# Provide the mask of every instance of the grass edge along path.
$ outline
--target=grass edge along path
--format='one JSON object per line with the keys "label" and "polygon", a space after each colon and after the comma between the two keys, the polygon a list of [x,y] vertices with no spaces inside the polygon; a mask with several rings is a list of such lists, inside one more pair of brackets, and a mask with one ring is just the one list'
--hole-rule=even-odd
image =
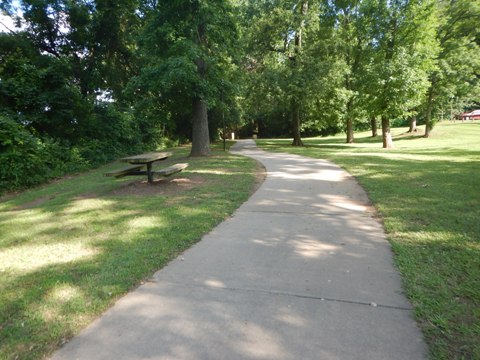
{"label": "grass edge along path", "polygon": [[253,192],[259,167],[255,160],[226,153],[214,147],[212,156],[207,158],[187,158],[188,148],[168,149],[174,152],[174,157],[159,165],[163,167],[175,162],[188,162],[191,166],[174,177],[149,186],[142,177],[106,178],[103,173],[126,166],[116,162],[79,175],[0,199],[0,359],[39,359],[49,355],[59,346],[80,331],[124,294],[140,284],[233,213]]}
{"label": "grass edge along path", "polygon": [[258,140],[256,144],[268,151],[285,152],[329,160],[341,166],[354,176],[365,189],[382,218],[388,239],[392,245],[396,265],[401,274],[405,292],[415,308],[415,315],[429,346],[432,359],[480,359],[480,165],[480,123],[439,123],[430,139],[422,138],[423,128],[416,134],[406,134],[407,128],[393,129],[396,150],[382,150],[380,137],[372,138],[369,132],[356,134],[356,144],[345,144],[344,135],[322,138],[304,139],[305,148],[290,147],[291,140]]}

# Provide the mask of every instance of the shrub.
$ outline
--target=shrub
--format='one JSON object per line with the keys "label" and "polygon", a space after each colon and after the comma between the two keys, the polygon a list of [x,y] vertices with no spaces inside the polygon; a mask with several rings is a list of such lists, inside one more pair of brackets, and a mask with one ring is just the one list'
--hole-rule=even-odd
{"label": "shrub", "polygon": [[4,116],[0,116],[0,162],[2,165],[0,168],[0,190],[12,189],[35,184],[44,180],[48,167],[41,157],[41,146],[39,140],[17,123]]}
{"label": "shrub", "polygon": [[20,124],[14,121],[6,115],[0,115],[0,193],[11,190],[28,187],[42,183],[52,178],[57,177],[69,172],[85,169],[89,165],[75,152],[49,138],[41,139],[27,130]]}
{"label": "shrub", "polygon": [[150,124],[144,124],[146,131],[140,129],[141,125],[129,111],[119,111],[113,104],[103,103],[95,106],[93,111],[77,125],[75,143],[62,139],[55,139],[51,137],[41,136],[33,129],[24,125],[22,116],[5,113],[0,115],[0,194],[6,191],[30,187],[67,174],[88,169],[118,158],[122,156],[153,149],[159,146],[169,144],[168,139],[162,138],[157,134],[155,127]]}

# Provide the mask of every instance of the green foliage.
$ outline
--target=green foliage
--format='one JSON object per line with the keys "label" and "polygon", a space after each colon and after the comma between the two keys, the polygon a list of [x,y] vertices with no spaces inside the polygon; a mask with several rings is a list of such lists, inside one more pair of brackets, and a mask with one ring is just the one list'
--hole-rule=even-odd
{"label": "green foliage", "polygon": [[38,140],[32,136],[29,132],[15,122],[10,120],[4,116],[0,116],[0,160],[2,164],[0,168],[0,188],[5,188],[8,186],[15,187],[22,184],[31,185],[39,182],[43,180],[42,176],[48,170],[39,155],[39,150],[41,149],[41,145]]}
{"label": "green foliage", "polygon": [[[0,33],[0,113],[4,113],[10,125],[4,131],[12,136],[20,137],[25,139],[11,143],[3,156],[9,160],[2,167],[2,182],[1,191],[34,185],[63,174],[103,163],[119,156],[154,147],[161,141],[159,129],[143,119],[137,120],[123,97],[123,88],[135,69],[132,43],[140,20],[136,12],[137,2],[128,0],[114,2],[99,0],[93,2],[45,1],[27,1],[19,2],[23,12],[24,30],[11,33]],[[8,1],[4,7],[14,14],[14,4]]]}
{"label": "green foliage", "polygon": [[141,122],[136,121],[131,112],[126,110],[120,111],[117,106],[107,103],[100,103],[95,106],[94,109],[80,130],[80,139],[76,144],[82,157],[86,159],[93,165],[101,164],[119,157],[127,153],[131,154],[141,151],[146,148],[158,145],[159,137],[156,133],[151,133],[140,128]]}
{"label": "green foliage", "polygon": [[[16,190],[40,184],[52,179],[60,177],[66,174],[73,173],[91,168],[128,154],[138,153],[151,148],[143,146],[139,142],[132,145],[127,142],[121,144],[119,138],[113,138],[109,140],[94,138],[81,140],[74,146],[56,141],[50,138],[40,138],[36,137],[15,122],[0,115],[0,125],[4,128],[0,129],[0,160],[3,164],[0,168],[0,193],[7,191]],[[164,147],[174,144],[171,140],[158,138],[156,142],[159,147]]]}
{"label": "green foliage", "polygon": [[464,0],[455,2],[447,1],[439,1],[437,10],[441,23],[435,30],[435,36],[440,45],[440,50],[436,57],[436,67],[430,70],[430,88],[425,103],[427,129],[432,129],[436,121],[443,117],[444,113],[448,112],[450,118],[461,113],[475,103],[480,102],[480,83],[477,78],[480,71],[480,30],[477,23],[480,18],[480,5],[477,1]]}
{"label": "green foliage", "polygon": [[[370,18],[368,12],[368,1],[335,1],[325,8],[321,20],[322,24],[319,30],[319,41],[327,44],[327,49],[334,53],[337,60],[335,90],[328,95],[329,100],[331,104],[328,108],[332,124],[336,124],[346,130],[350,124],[350,128],[361,126],[365,123],[367,116],[373,113],[368,101],[368,91],[365,81],[365,75],[368,59],[372,56],[372,52],[368,45],[369,38],[368,34]],[[347,139],[353,141],[352,134]]]}
{"label": "green foliage", "polygon": [[453,1],[413,0],[298,1],[290,0],[152,1],[130,0],[96,0],[79,2],[63,0],[5,0],[0,7],[15,17],[17,7],[23,11],[23,29],[12,33],[0,33],[0,111],[43,144],[50,141],[77,154],[92,166],[121,155],[155,147],[167,139],[186,141],[193,138],[192,119],[207,119],[206,109],[201,116],[192,116],[193,103],[199,100],[208,106],[210,139],[220,137],[225,123],[226,132],[237,131],[245,124],[244,134],[250,136],[258,129],[260,137],[295,134],[315,135],[339,130],[364,129],[370,118],[379,116],[394,121],[416,115],[432,127],[435,119],[453,116],[480,102],[478,2],[470,0]]}
{"label": "green foliage", "polygon": [[284,134],[295,132],[291,124],[295,113],[299,113],[300,129],[313,128],[320,123],[325,124],[329,115],[320,104],[338,82],[338,70],[340,63],[326,52],[319,50],[324,44],[315,39],[320,34],[318,14],[322,12],[317,2],[313,1],[296,2],[290,1],[249,1],[244,10],[242,21],[244,40],[246,44],[247,60],[244,66],[247,73],[247,85],[244,92],[244,102],[246,116],[259,125],[261,136]]}
{"label": "green foliage", "polygon": [[[434,2],[430,1],[423,2],[370,0],[356,1],[317,1],[293,2],[285,0],[259,2],[249,1],[245,8],[245,37],[248,44],[247,52],[250,59],[246,66],[249,75],[245,105],[250,110],[246,113],[256,121],[272,123],[290,121],[290,116],[275,116],[293,111],[292,105],[301,107],[302,128],[312,134],[315,128],[319,131],[323,128],[345,128],[348,122],[365,122],[372,116],[382,115],[393,119],[409,115],[422,101],[428,85],[428,72],[433,66],[433,58],[438,51],[434,38],[435,22]],[[300,9],[302,4],[308,4],[308,13],[301,16]],[[257,100],[260,96],[264,101],[260,107]]]}
{"label": "green foliage", "polygon": [[[236,25],[233,18],[235,9],[228,0],[206,2],[192,1],[161,1],[147,13],[147,20],[139,41],[141,71],[131,79],[125,93],[132,98],[136,111],[136,116],[150,124],[152,128],[162,129],[163,136],[192,139],[192,131],[193,103],[195,99],[200,99],[207,104],[209,109],[217,113],[223,108],[224,113],[235,113],[236,103],[235,99],[236,87],[232,82],[236,73],[234,40],[236,36]],[[210,126],[210,133],[215,134],[220,122],[215,120]]]}
{"label": "green foliage", "polygon": [[[479,99],[478,62],[478,3],[470,0],[456,1],[410,1],[404,0],[316,1],[294,2],[286,0],[270,1],[244,1],[243,12],[241,19],[245,58],[244,68],[247,73],[244,100],[244,113],[251,123],[257,123],[271,135],[281,134],[291,120],[292,102],[301,107],[302,129],[310,134],[325,128],[345,128],[347,123],[354,122],[354,127],[362,128],[373,115],[391,120],[413,116],[423,117],[429,102],[428,89],[434,89],[432,108],[436,115],[449,111],[457,114]],[[308,12],[303,25],[299,9],[303,3],[308,3]],[[303,39],[301,50],[296,44],[296,36],[301,32]]]}
{"label": "green foliage", "polygon": [[371,36],[376,41],[373,45],[373,56],[367,68],[368,75],[369,91],[375,99],[372,104],[376,113],[389,119],[408,116],[414,108],[420,105],[428,88],[428,71],[433,67],[433,59],[439,48],[434,37],[435,24],[437,23],[432,1],[422,1],[422,2],[398,0],[393,2],[379,1],[371,1],[370,6],[375,8],[375,17],[380,21],[372,23]]}
{"label": "green foliage", "polygon": [[0,115],[0,162],[2,165],[0,168],[0,193],[6,190],[11,190],[36,185],[52,178],[62,175],[67,172],[71,172],[81,170],[86,168],[87,162],[81,158],[77,150],[67,148],[50,139],[41,139],[33,135],[27,130],[16,122],[4,115]]}
{"label": "green foliage", "polygon": [[64,59],[57,59],[50,56],[43,56],[33,51],[33,44],[26,42],[22,45],[31,49],[23,49],[19,46],[13,49],[5,49],[5,43],[0,36],[0,47],[9,52],[3,56],[3,62],[0,68],[0,75],[2,79],[0,86],[1,95],[0,106],[14,115],[18,122],[23,124],[41,134],[57,138],[63,138],[67,140],[72,140],[77,136],[76,132],[79,126],[88,114],[88,101],[82,97],[78,88],[73,82],[68,64]]}

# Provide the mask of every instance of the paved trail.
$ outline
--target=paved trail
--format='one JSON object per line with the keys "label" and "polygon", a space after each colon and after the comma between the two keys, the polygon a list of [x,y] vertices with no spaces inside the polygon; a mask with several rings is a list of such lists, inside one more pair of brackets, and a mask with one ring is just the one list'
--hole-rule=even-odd
{"label": "paved trail", "polygon": [[336,165],[325,161],[292,155],[267,153],[255,148],[253,141],[239,141],[234,148],[238,153],[255,158],[265,165],[268,175],[260,189],[228,219],[180,257],[155,274],[152,280],[120,300],[100,318],[53,356],[54,360],[67,359],[191,359],[195,360],[228,359],[356,360],[425,359],[427,351],[420,332],[412,318],[411,306],[401,292],[399,276],[393,267],[390,247],[385,238],[382,227],[374,217],[365,193],[351,177]]}

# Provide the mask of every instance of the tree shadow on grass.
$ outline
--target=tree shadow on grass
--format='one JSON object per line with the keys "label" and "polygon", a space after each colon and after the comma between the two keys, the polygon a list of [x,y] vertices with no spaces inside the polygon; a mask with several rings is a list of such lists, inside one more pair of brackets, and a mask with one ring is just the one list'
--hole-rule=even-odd
{"label": "tree shadow on grass", "polygon": [[[284,148],[280,150],[318,158],[328,158],[357,173],[357,179],[367,191],[370,198],[384,217],[384,224],[396,255],[395,259],[403,275],[407,294],[415,306],[418,318],[434,354],[440,358],[477,358],[480,354],[479,338],[474,324],[480,322],[480,315],[477,310],[480,305],[480,249],[478,245],[480,241],[480,199],[477,195],[480,181],[480,151],[474,149],[448,148],[410,149],[371,154],[371,149],[353,144],[343,144],[337,139],[307,141],[306,149]],[[407,140],[418,140],[420,136],[413,136]]]}
{"label": "tree shadow on grass", "polygon": [[[414,153],[432,155],[433,160],[416,160],[388,159],[361,155],[341,159],[343,164],[354,167],[356,162],[370,165],[357,179],[366,188],[370,198],[383,215],[386,229],[396,254],[395,258],[405,280],[406,292],[416,308],[416,312],[430,345],[439,358],[460,358],[460,354],[468,358],[474,358],[480,354],[478,335],[472,323],[480,323],[480,315],[477,310],[480,305],[480,249],[478,245],[480,240],[480,197],[476,196],[480,179],[480,161],[471,158],[479,159],[479,151],[453,150],[444,151],[440,149],[419,151]],[[467,156],[471,160],[452,161],[435,159],[443,154],[450,154],[452,159]]]}
{"label": "tree shadow on grass", "polygon": [[[1,274],[2,278],[0,282],[2,290],[0,326],[0,354],[14,354],[27,358],[32,351],[40,355],[50,352],[110,305],[115,298],[129,290],[199,239],[203,233],[222,220],[223,216],[206,210],[186,209],[183,204],[169,205],[168,211],[162,207],[163,201],[154,198],[132,199],[118,198],[109,202],[110,215],[103,217],[93,209],[87,231],[81,226],[74,230],[75,234],[66,244],[64,237],[58,237],[58,232],[63,232],[67,238],[71,234],[60,224],[54,228],[32,232],[24,246],[37,251],[44,248],[48,251],[70,251],[78,254],[69,260],[67,254],[50,257],[35,264],[18,264],[25,269],[13,270],[7,267]],[[222,207],[225,199],[220,197],[208,196],[211,209]],[[70,220],[88,214],[88,210],[71,215]],[[102,229],[108,233],[95,234],[95,228]],[[63,219],[56,214],[51,221]],[[125,214],[121,209],[131,209]],[[156,201],[157,207],[151,207]],[[33,238],[40,239],[38,243]]]}
{"label": "tree shadow on grass", "polygon": [[[199,239],[203,234],[225,218],[246,195],[250,182],[240,181],[245,176],[241,170],[247,159],[235,156],[236,161],[211,160],[217,167],[224,166],[230,169],[228,182],[223,174],[212,173],[204,176],[214,185],[214,193],[208,183],[169,197],[145,194],[138,196],[115,195],[114,191],[132,179],[118,180],[103,177],[103,171],[87,175],[83,178],[71,179],[23,194],[6,201],[0,213],[0,225],[2,232],[0,256],[5,255],[9,263],[0,262],[0,357],[40,358],[49,353],[109,306],[117,297],[129,290]],[[19,208],[25,203],[46,196],[45,200],[24,209]],[[235,190],[238,194],[229,198],[224,194]]]}
{"label": "tree shadow on grass", "polygon": [[393,140],[395,141],[396,140],[419,140],[424,138],[424,135],[425,134],[416,132],[417,133],[410,133],[406,132],[408,133],[404,133],[393,136]]}
{"label": "tree shadow on grass", "polygon": [[354,143],[346,143],[345,139],[335,138],[328,138],[308,139],[304,141],[305,147],[322,147],[336,145],[343,147],[355,146],[355,144],[360,144],[381,143],[381,137],[364,137],[360,138],[355,138]]}
{"label": "tree shadow on grass", "polygon": [[[64,341],[76,333],[96,316],[103,311],[119,296],[138,284],[138,281],[150,275],[153,269],[157,269],[163,266],[174,256],[191,244],[192,240],[180,239],[173,241],[171,237],[158,235],[158,229],[148,229],[140,232],[128,242],[112,239],[93,245],[96,255],[66,263],[51,264],[7,278],[2,283],[2,290],[10,296],[2,301],[2,308],[0,342],[0,354],[16,354],[23,358],[36,357],[49,353]],[[38,356],[31,356],[34,351]]]}
{"label": "tree shadow on grass", "polygon": [[408,154],[419,155],[429,155],[442,157],[442,156],[451,158],[453,162],[456,160],[463,161],[466,159],[473,162],[480,162],[480,150],[473,150],[453,148],[435,148],[433,149],[416,149],[408,150]]}

